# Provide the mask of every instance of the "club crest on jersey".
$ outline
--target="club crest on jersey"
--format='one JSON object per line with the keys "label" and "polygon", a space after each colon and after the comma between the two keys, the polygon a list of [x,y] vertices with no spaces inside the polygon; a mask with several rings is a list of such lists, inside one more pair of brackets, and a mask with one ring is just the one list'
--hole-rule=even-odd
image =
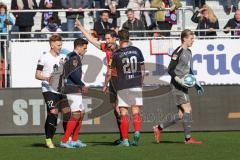
{"label": "club crest on jersey", "polygon": [[73,59],[73,66],[76,67],[77,67],[78,63],[77,59]]}
{"label": "club crest on jersey", "polygon": [[64,64],[64,58],[61,58],[59,63],[62,64]]}
{"label": "club crest on jersey", "polygon": [[172,58],[173,60],[177,60],[178,56],[179,55],[173,54]]}

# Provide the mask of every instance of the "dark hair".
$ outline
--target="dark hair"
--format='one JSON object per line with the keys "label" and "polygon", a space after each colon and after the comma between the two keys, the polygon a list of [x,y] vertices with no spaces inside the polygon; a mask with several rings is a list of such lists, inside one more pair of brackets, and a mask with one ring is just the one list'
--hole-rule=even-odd
{"label": "dark hair", "polygon": [[118,33],[119,42],[120,41],[129,41],[129,31],[122,29],[124,30],[120,30]]}
{"label": "dark hair", "polygon": [[189,29],[186,29],[182,31],[181,34],[181,42],[183,43],[184,42],[184,38],[188,38],[188,36],[193,35],[195,34]]}
{"label": "dark hair", "polygon": [[101,16],[105,13],[107,13],[109,16],[109,11],[105,10],[104,10],[100,12],[100,16]]}
{"label": "dark hair", "polygon": [[58,34],[53,34],[49,39],[49,43],[58,41],[62,41],[62,37]]}
{"label": "dark hair", "polygon": [[54,17],[50,17],[49,19],[48,17],[48,23],[58,23],[58,19]]}
{"label": "dark hair", "polygon": [[7,7],[4,3],[0,2],[0,8],[4,8],[5,10],[5,14],[7,11]]}
{"label": "dark hair", "polygon": [[105,35],[108,34],[112,37],[115,38],[117,38],[117,33],[113,30],[107,30],[105,33]]}
{"label": "dark hair", "polygon": [[88,41],[82,38],[78,38],[74,40],[74,48],[76,48],[78,46],[82,46],[86,44],[87,46],[88,42]]}
{"label": "dark hair", "polygon": [[130,8],[131,9],[127,9],[125,13],[126,14],[129,12],[133,12],[134,14],[134,10]]}

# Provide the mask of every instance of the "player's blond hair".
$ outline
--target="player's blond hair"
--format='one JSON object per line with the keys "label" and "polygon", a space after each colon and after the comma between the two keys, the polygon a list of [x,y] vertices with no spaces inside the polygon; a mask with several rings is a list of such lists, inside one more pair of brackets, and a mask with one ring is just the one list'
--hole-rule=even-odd
{"label": "player's blond hair", "polygon": [[49,38],[49,42],[51,45],[51,42],[62,41],[62,37],[58,34],[54,34]]}
{"label": "player's blond hair", "polygon": [[190,35],[194,35],[194,34],[190,29],[186,29],[182,31],[181,34],[181,42],[183,43],[184,42],[184,38],[188,38]]}

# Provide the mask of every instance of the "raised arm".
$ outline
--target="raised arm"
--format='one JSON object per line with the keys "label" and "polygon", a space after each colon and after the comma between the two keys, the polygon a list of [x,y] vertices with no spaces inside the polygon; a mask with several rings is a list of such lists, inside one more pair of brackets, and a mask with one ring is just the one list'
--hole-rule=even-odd
{"label": "raised arm", "polygon": [[89,34],[79,20],[76,20],[75,24],[78,29],[80,30],[90,43],[91,43],[96,47],[99,49],[101,49],[101,47],[100,42],[96,40],[93,36]]}

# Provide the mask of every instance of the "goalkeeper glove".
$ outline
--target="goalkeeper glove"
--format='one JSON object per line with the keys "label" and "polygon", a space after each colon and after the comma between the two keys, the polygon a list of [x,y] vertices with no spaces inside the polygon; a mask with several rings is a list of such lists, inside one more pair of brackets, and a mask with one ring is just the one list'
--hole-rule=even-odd
{"label": "goalkeeper glove", "polygon": [[204,90],[200,83],[198,82],[200,81],[196,81],[195,87],[197,91],[198,96],[199,95],[203,95],[204,91]]}
{"label": "goalkeeper glove", "polygon": [[182,86],[186,88],[190,87],[186,84],[185,83],[183,78],[178,78],[180,77],[176,76],[174,78],[176,82],[180,84]]}

